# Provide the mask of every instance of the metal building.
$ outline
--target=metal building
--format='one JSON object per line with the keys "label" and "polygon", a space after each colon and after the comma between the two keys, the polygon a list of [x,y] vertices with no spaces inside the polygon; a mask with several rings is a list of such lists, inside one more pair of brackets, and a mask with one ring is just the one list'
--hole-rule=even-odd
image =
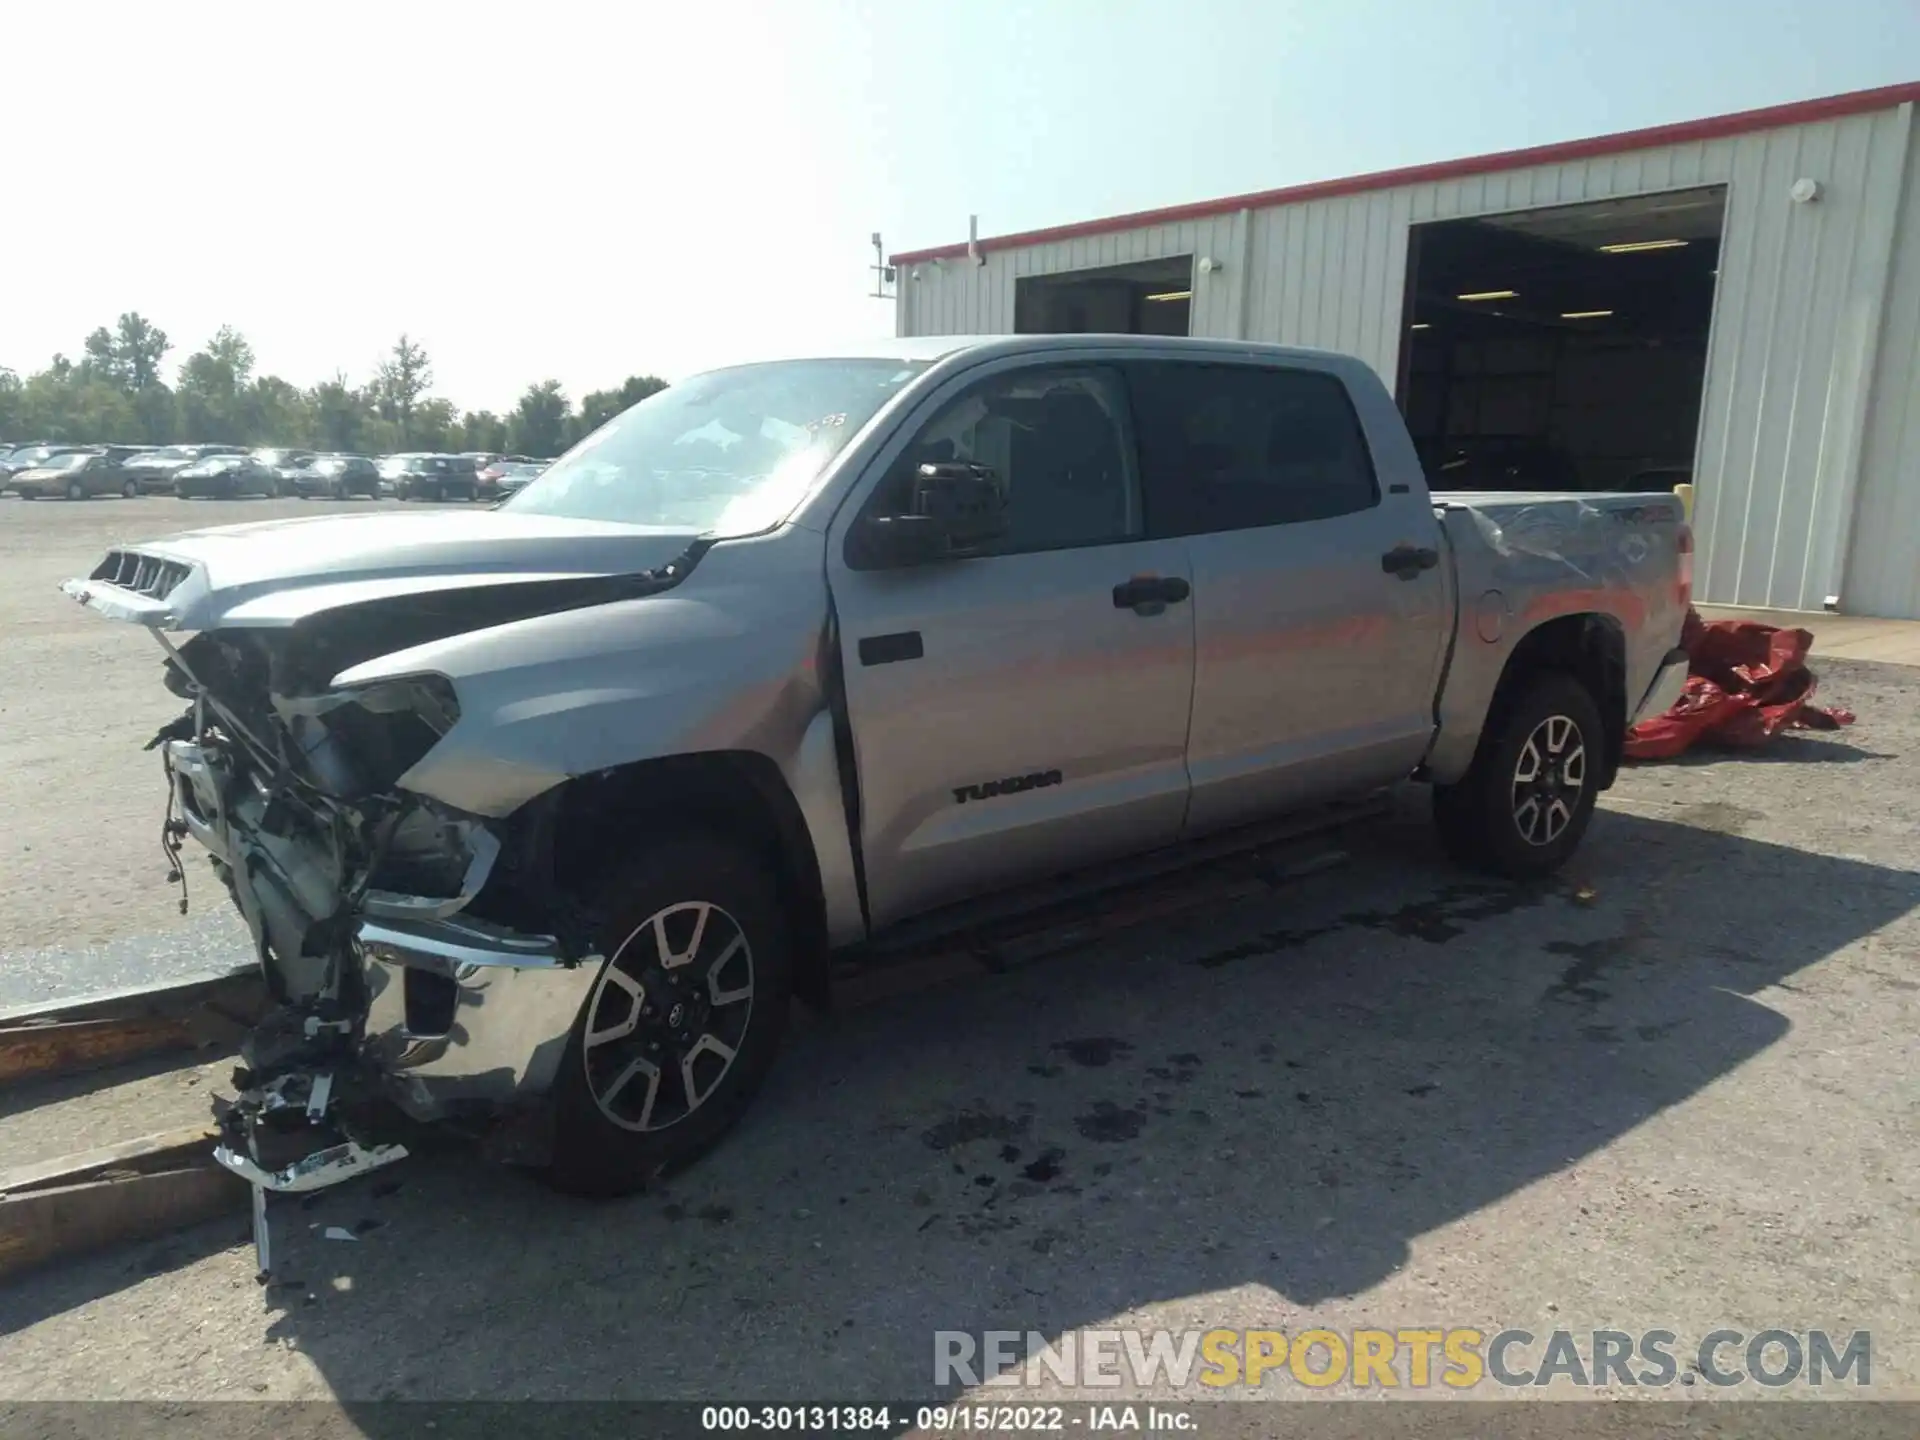
{"label": "metal building", "polygon": [[900,335],[1083,331],[1186,333],[1331,348],[1363,356],[1394,387],[1438,488],[1619,488],[1695,484],[1696,591],[1706,602],[1920,618],[1920,138],[1913,133],[1919,82],[1621,134],[1253,194],[894,255]]}

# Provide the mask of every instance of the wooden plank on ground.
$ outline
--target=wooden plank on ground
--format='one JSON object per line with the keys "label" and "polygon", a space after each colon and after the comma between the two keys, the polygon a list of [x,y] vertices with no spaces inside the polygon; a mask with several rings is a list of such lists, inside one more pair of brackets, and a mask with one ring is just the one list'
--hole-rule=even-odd
{"label": "wooden plank on ground", "polygon": [[149,1136],[0,1174],[0,1280],[55,1261],[113,1246],[143,1240],[246,1209],[250,1187],[212,1160],[213,1131],[203,1125]]}

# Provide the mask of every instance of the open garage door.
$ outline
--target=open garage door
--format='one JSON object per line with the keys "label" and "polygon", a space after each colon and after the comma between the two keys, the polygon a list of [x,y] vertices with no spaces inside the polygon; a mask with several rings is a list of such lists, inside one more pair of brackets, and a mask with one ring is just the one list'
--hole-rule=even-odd
{"label": "open garage door", "polygon": [[1399,398],[1434,490],[1665,489],[1692,478],[1724,206],[1724,187],[1706,188],[1418,226],[1412,236]]}
{"label": "open garage door", "polygon": [[1193,259],[1190,255],[1113,267],[1020,278],[1016,281],[1015,328],[1019,334],[1112,333],[1186,336],[1189,332],[1192,292]]}

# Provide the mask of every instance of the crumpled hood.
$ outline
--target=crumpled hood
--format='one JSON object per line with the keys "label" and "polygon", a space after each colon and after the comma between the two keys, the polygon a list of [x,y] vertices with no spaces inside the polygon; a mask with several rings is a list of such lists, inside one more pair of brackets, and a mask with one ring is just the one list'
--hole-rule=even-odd
{"label": "crumpled hood", "polygon": [[520,582],[632,574],[663,566],[686,550],[696,533],[507,511],[435,509],[421,511],[303,517],[248,523],[198,531],[112,549],[91,576],[67,581],[61,588],[74,599],[106,614],[163,629],[202,630],[231,626],[281,627],[328,609],[409,594]]}

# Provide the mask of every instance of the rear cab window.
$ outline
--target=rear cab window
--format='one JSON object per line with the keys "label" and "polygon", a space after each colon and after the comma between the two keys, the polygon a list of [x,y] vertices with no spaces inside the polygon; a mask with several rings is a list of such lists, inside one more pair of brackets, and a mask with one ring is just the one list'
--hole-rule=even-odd
{"label": "rear cab window", "polygon": [[1379,487],[1362,427],[1343,383],[1335,375],[1310,369],[1178,361],[1151,361],[1124,365],[1139,453],[1148,533],[1158,537],[1202,534],[1326,520],[1371,509],[1379,503]]}

